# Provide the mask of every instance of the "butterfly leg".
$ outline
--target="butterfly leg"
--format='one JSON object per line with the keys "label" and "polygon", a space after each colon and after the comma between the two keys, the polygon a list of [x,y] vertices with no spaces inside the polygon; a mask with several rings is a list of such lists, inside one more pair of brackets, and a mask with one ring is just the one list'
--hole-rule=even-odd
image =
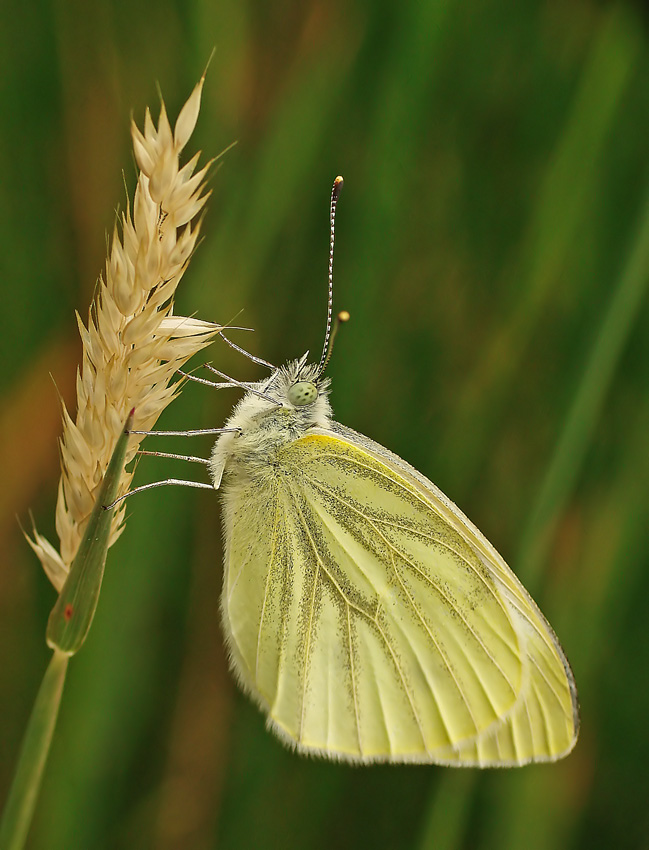
{"label": "butterfly leg", "polygon": [[266,394],[255,389],[250,383],[240,382],[223,373],[210,364],[205,362],[204,366],[218,376],[225,379],[228,383],[218,383],[202,380],[204,379],[194,379],[200,382],[218,387],[231,386],[236,386],[261,398],[279,407],[285,406],[280,401]]}
{"label": "butterfly leg", "polygon": [[207,429],[177,430],[152,431],[132,430],[128,433],[149,436],[187,436],[187,437],[203,435],[210,435],[236,432],[241,433],[241,429],[237,428],[211,428]]}
{"label": "butterfly leg", "polygon": [[180,479],[171,479],[154,482],[137,487],[116,499],[108,505],[102,505],[104,510],[111,510],[118,504],[136,493],[162,486],[174,485],[191,487],[201,489],[208,489],[214,491],[214,485],[205,483]]}
{"label": "butterfly leg", "polygon": [[161,457],[172,459],[177,459],[192,462],[200,463],[207,466],[210,466],[210,460],[205,458],[194,456],[173,453],[145,450],[138,450],[138,455],[143,455]]}
{"label": "butterfly leg", "polygon": [[221,332],[219,335],[229,346],[253,362],[275,371],[277,367],[262,358],[256,357],[230,340]]}

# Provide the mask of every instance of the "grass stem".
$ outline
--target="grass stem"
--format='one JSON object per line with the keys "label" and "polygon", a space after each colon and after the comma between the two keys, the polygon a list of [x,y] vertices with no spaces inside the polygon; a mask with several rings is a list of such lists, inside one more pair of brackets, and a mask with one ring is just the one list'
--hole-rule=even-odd
{"label": "grass stem", "polygon": [[69,656],[55,649],[43,679],[27,727],[23,741],[18,763],[0,825],[0,850],[22,850],[31,822],[52,739],[61,700]]}

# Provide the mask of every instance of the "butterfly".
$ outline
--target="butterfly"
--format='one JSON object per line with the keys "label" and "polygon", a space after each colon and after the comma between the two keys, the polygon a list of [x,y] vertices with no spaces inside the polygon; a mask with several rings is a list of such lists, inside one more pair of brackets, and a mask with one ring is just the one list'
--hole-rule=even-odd
{"label": "butterfly", "polygon": [[381,445],[335,421],[329,401],[330,380],[322,375],[331,352],[332,302],[333,225],[342,178],[337,178],[332,192],[327,335],[320,364],[307,363],[307,355],[275,370],[267,380],[249,385],[214,446],[209,466],[214,487],[222,491],[225,556],[222,614],[231,666],[239,683],[261,707],[273,732],[301,753],[358,763],[413,762],[461,766],[512,766],[562,758],[575,746],[578,728],[577,693],[568,661],[549,623],[501,556],[464,514],[425,476]]}

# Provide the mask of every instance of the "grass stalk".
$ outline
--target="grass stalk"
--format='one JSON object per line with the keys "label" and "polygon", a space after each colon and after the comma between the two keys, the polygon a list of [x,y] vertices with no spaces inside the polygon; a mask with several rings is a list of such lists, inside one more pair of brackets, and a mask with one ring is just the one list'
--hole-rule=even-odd
{"label": "grass stalk", "polygon": [[29,720],[23,741],[18,763],[0,825],[0,850],[20,850],[24,845],[35,807],[55,727],[62,695],[69,656],[55,649],[45,673]]}

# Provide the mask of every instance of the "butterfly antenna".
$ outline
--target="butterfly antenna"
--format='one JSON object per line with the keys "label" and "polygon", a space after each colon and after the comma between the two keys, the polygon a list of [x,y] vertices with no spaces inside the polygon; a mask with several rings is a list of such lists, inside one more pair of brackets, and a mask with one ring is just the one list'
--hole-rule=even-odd
{"label": "butterfly antenna", "polygon": [[[327,322],[325,337],[322,354],[318,368],[317,376],[321,375],[325,368],[331,355],[331,348],[335,334],[335,329],[332,334],[333,295],[333,263],[335,232],[335,218],[337,201],[343,186],[343,178],[339,175],[335,180],[332,189],[330,207],[330,243],[328,273],[328,299]],[[335,328],[337,331],[337,324]]]}
{"label": "butterfly antenna", "polygon": [[348,311],[344,310],[338,313],[335,318],[333,324],[327,355],[321,370],[318,374],[318,376],[325,371],[331,357],[333,350],[334,341],[339,328],[342,323],[346,323],[350,319],[350,315]]}

